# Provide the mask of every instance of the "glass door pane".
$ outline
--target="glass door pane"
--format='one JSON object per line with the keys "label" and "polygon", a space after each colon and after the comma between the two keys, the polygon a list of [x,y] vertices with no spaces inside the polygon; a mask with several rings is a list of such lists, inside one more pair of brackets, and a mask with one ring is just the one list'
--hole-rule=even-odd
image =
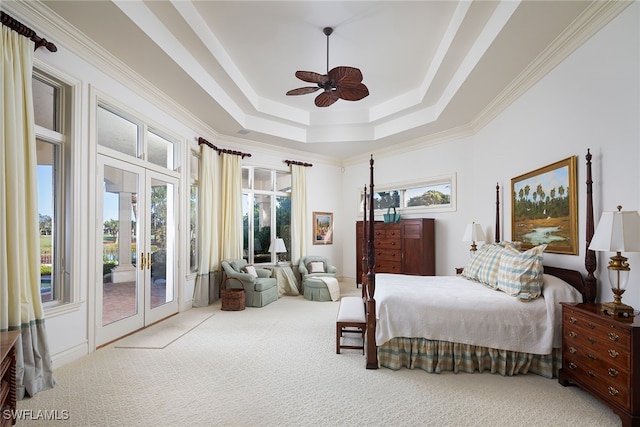
{"label": "glass door pane", "polygon": [[139,177],[137,173],[106,165],[104,165],[103,196],[102,271],[103,275],[102,288],[102,325],[104,326],[137,314],[139,310],[138,298],[139,288],[137,269],[138,261],[136,252],[138,232],[137,223],[138,212],[137,208]]}
{"label": "glass door pane", "polygon": [[178,181],[165,175],[147,170],[146,187],[146,204],[147,208],[145,217],[147,225],[145,229],[146,255],[147,259],[145,295],[145,324],[153,323],[166,317],[178,311],[177,288],[177,254],[176,239],[178,203],[177,195]]}
{"label": "glass door pane", "polygon": [[173,264],[169,261],[173,259],[173,229],[172,225],[174,221],[173,196],[174,186],[168,183],[152,178],[150,189],[150,238],[151,280],[151,298],[150,305],[152,309],[174,300],[173,283]]}

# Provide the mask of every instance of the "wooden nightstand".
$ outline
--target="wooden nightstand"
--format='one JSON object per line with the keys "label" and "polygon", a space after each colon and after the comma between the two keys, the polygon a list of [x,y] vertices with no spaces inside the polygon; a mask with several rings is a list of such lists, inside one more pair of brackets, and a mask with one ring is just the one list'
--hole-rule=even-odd
{"label": "wooden nightstand", "polygon": [[574,383],[601,400],[620,416],[623,426],[640,426],[640,317],[630,318],[615,318],[601,312],[601,305],[589,303],[577,304],[562,303],[563,309],[562,344],[562,368],[559,372],[559,382],[564,386]]}

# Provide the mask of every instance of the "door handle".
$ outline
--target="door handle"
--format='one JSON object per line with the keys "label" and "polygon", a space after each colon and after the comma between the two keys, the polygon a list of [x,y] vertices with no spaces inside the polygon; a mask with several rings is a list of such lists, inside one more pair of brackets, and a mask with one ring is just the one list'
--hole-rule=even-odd
{"label": "door handle", "polygon": [[152,264],[150,255],[152,254],[148,253],[147,254],[147,262],[146,262],[148,270],[149,269],[151,269]]}
{"label": "door handle", "polygon": [[140,270],[144,270],[145,266],[145,255],[142,251],[140,254]]}

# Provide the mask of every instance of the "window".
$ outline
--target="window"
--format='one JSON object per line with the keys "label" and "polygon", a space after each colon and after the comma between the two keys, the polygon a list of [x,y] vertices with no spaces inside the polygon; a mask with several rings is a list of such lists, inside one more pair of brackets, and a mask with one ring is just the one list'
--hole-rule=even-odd
{"label": "window", "polygon": [[177,164],[175,155],[178,144],[166,137],[159,131],[149,127],[140,121],[104,104],[100,104],[97,109],[97,118],[98,144],[116,152],[141,159],[157,166],[175,171]]}
{"label": "window", "polygon": [[[456,174],[441,176],[418,182],[410,182],[387,186],[376,186],[374,196],[374,208],[382,213],[389,208],[395,208],[404,213],[418,213],[433,212],[456,211],[456,196],[455,192],[456,184]],[[361,191],[360,202],[360,211],[363,212],[363,194]]]}
{"label": "window", "polygon": [[65,188],[71,176],[65,169],[66,160],[71,150],[65,146],[69,138],[66,133],[70,126],[61,119],[70,117],[70,103],[66,97],[70,95],[69,87],[43,72],[34,69],[32,83],[36,137],[37,183],[40,245],[40,273],[41,277],[40,290],[41,299],[45,307],[48,307],[69,301],[69,287],[64,282],[64,272],[66,267],[63,263],[63,255],[67,247],[65,234],[69,228],[65,226],[71,222],[71,215],[65,211],[68,207],[65,198]]}
{"label": "window", "polygon": [[[254,167],[243,167],[242,171],[243,189],[243,242],[244,258],[250,263],[274,263],[278,260],[290,261],[291,233],[291,173]],[[270,247],[275,238],[280,238],[284,240],[288,252],[276,254]]]}
{"label": "window", "polygon": [[190,157],[190,181],[189,204],[189,271],[192,273],[197,273],[199,266],[199,247],[198,243],[199,223],[198,211],[199,207],[199,154],[193,150]]}

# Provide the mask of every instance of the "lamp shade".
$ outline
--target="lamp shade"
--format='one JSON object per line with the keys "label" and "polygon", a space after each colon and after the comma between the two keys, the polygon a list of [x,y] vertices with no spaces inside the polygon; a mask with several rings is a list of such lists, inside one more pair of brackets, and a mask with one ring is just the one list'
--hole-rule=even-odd
{"label": "lamp shade", "polygon": [[619,252],[640,252],[640,214],[636,211],[621,211],[621,206],[618,206],[618,211],[610,212],[604,212],[601,217],[589,246],[590,250],[598,251]]}
{"label": "lamp shade", "polygon": [[270,252],[274,250],[275,250],[276,253],[286,253],[287,251],[284,241],[282,238],[276,238],[272,243],[270,246],[269,251]]}
{"label": "lamp shade", "polygon": [[467,225],[462,239],[463,242],[468,242],[485,241],[485,236],[481,225],[474,222]]}

